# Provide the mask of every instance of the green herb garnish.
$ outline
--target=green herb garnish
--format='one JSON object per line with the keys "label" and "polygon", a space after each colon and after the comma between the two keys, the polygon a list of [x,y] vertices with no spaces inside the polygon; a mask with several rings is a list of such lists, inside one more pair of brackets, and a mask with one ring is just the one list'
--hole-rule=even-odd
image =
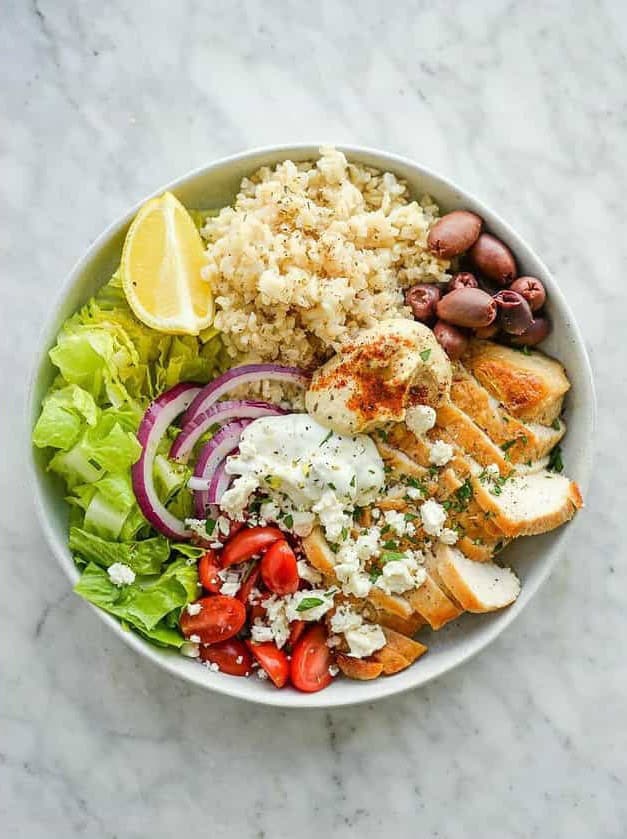
{"label": "green herb garnish", "polygon": [[302,599],[296,609],[297,612],[304,612],[324,604],[324,602],[321,598],[313,597],[307,597]]}
{"label": "green herb garnish", "polygon": [[552,450],[550,454],[548,466],[547,468],[551,471],[559,473],[563,472],[564,465],[563,463],[561,445],[556,445]]}
{"label": "green herb garnish", "polygon": [[432,352],[431,349],[422,350],[419,354],[422,361],[426,363],[430,357]]}
{"label": "green herb garnish", "polygon": [[205,529],[208,535],[212,536],[216,526],[216,521],[212,519],[207,519],[205,523]]}

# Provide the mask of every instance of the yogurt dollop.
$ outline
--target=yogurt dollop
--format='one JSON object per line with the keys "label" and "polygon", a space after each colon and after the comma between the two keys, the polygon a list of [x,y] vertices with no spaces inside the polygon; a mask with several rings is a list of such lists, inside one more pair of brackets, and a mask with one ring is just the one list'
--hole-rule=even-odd
{"label": "yogurt dollop", "polygon": [[304,413],[258,418],[242,432],[238,455],[228,458],[226,472],[237,477],[232,487],[224,493],[220,503],[221,508],[234,518],[241,518],[251,495],[259,488],[271,497],[287,500],[295,510],[312,512],[318,515],[330,538],[334,539],[351,522],[347,512],[374,502],[382,490],[385,478],[383,462],[373,441],[366,435],[347,436],[330,431]]}

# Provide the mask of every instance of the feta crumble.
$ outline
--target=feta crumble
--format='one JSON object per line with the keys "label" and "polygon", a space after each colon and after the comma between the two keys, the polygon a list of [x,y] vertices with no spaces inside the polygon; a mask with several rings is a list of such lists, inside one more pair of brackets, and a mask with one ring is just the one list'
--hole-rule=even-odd
{"label": "feta crumble", "polygon": [[115,586],[119,587],[132,584],[136,578],[135,572],[127,565],[123,563],[117,562],[111,565],[107,570],[108,575],[111,581]]}
{"label": "feta crumble", "polygon": [[322,581],[322,574],[318,571],[304,559],[299,559],[297,563],[298,574],[300,578],[314,585],[316,585]]}
{"label": "feta crumble", "polygon": [[201,612],[202,608],[202,603],[189,603],[186,608],[187,613],[191,616],[197,615]]}
{"label": "feta crumble", "polygon": [[401,594],[411,589],[417,588],[426,581],[426,572],[418,562],[413,553],[408,551],[401,559],[389,561],[383,565],[381,574],[377,579],[375,585],[387,594]]}
{"label": "feta crumble", "polygon": [[386,638],[381,627],[375,624],[362,624],[360,627],[349,630],[345,633],[345,638],[349,646],[349,651],[348,655],[354,658],[362,658],[370,656],[372,653],[386,645]]}
{"label": "feta crumble", "polygon": [[447,515],[444,507],[433,499],[429,499],[421,505],[419,510],[424,530],[428,535],[438,536],[442,533],[442,529]]}
{"label": "feta crumble", "polygon": [[446,545],[454,545],[458,540],[458,535],[456,531],[450,528],[443,528],[441,533],[439,537],[439,541]]}
{"label": "feta crumble", "polygon": [[198,658],[200,655],[200,648],[199,644],[189,641],[184,641],[180,648],[180,654],[186,657],[193,658]]}
{"label": "feta crumble", "polygon": [[429,446],[429,459],[430,463],[436,466],[441,467],[447,464],[452,458],[454,453],[453,446],[441,440],[437,440]]}
{"label": "feta crumble", "polygon": [[399,537],[404,535],[411,536],[415,534],[415,527],[411,521],[407,521],[403,513],[393,510],[387,510],[384,515],[386,524],[390,526],[391,528]]}
{"label": "feta crumble", "polygon": [[405,423],[409,429],[413,432],[415,436],[419,437],[434,427],[436,420],[436,412],[431,406],[417,405],[407,409],[405,417]]}

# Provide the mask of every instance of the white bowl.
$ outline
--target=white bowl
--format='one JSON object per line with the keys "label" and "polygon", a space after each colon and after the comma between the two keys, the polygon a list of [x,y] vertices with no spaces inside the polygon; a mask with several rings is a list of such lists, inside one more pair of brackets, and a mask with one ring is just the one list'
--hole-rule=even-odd
{"label": "white bowl", "polygon": [[[158,649],[131,632],[124,631],[115,619],[93,606],[97,614],[128,645],[173,674],[208,689],[258,703],[287,707],[329,707],[372,701],[422,685],[462,663],[488,645],[510,624],[536,593],[564,550],[569,531],[568,526],[542,536],[524,539],[506,549],[507,561],[515,567],[522,580],[522,591],[515,605],[487,616],[467,615],[436,633],[422,632],[430,648],[426,657],[398,675],[369,682],[339,679],[321,693],[303,694],[291,689],[277,690],[261,680],[236,678],[213,672],[174,652]],[[585,490],[591,470],[591,443],[595,417],[595,399],[591,369],[579,328],[557,283],[530,247],[493,211],[459,187],[410,160],[376,150],[357,147],[341,147],[349,159],[395,173],[407,181],[413,195],[429,192],[445,212],[458,208],[472,209],[484,218],[488,229],[506,242],[515,253],[522,273],[539,277],[548,289],[548,309],[554,323],[554,331],[542,348],[563,362],[573,385],[567,401],[568,432],[563,445],[568,474]],[[139,204],[111,226],[91,246],[66,279],[43,335],[30,389],[28,415],[32,428],[38,415],[42,399],[54,375],[47,354],[64,320],[106,282],[117,267],[127,227],[139,208]],[[295,145],[254,150],[217,161],[157,190],[155,195],[171,189],[189,208],[219,208],[232,202],[241,179],[263,165],[272,165],[285,159],[303,160],[317,157],[317,145]],[[53,553],[74,585],[79,576],[67,546],[67,509],[60,484],[45,472],[42,452],[33,451],[32,458],[35,495],[40,519]]]}

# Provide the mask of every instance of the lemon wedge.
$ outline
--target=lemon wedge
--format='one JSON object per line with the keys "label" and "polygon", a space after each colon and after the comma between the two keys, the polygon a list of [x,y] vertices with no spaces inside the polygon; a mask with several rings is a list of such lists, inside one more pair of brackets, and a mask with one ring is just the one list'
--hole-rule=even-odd
{"label": "lemon wedge", "polygon": [[202,239],[189,213],[173,194],[167,192],[143,205],[130,226],[123,248],[121,265],[124,291],[130,306],[138,319],[148,326],[164,333],[197,335],[212,324],[214,313],[214,304],[210,286],[201,279],[201,270],[205,262]]}

